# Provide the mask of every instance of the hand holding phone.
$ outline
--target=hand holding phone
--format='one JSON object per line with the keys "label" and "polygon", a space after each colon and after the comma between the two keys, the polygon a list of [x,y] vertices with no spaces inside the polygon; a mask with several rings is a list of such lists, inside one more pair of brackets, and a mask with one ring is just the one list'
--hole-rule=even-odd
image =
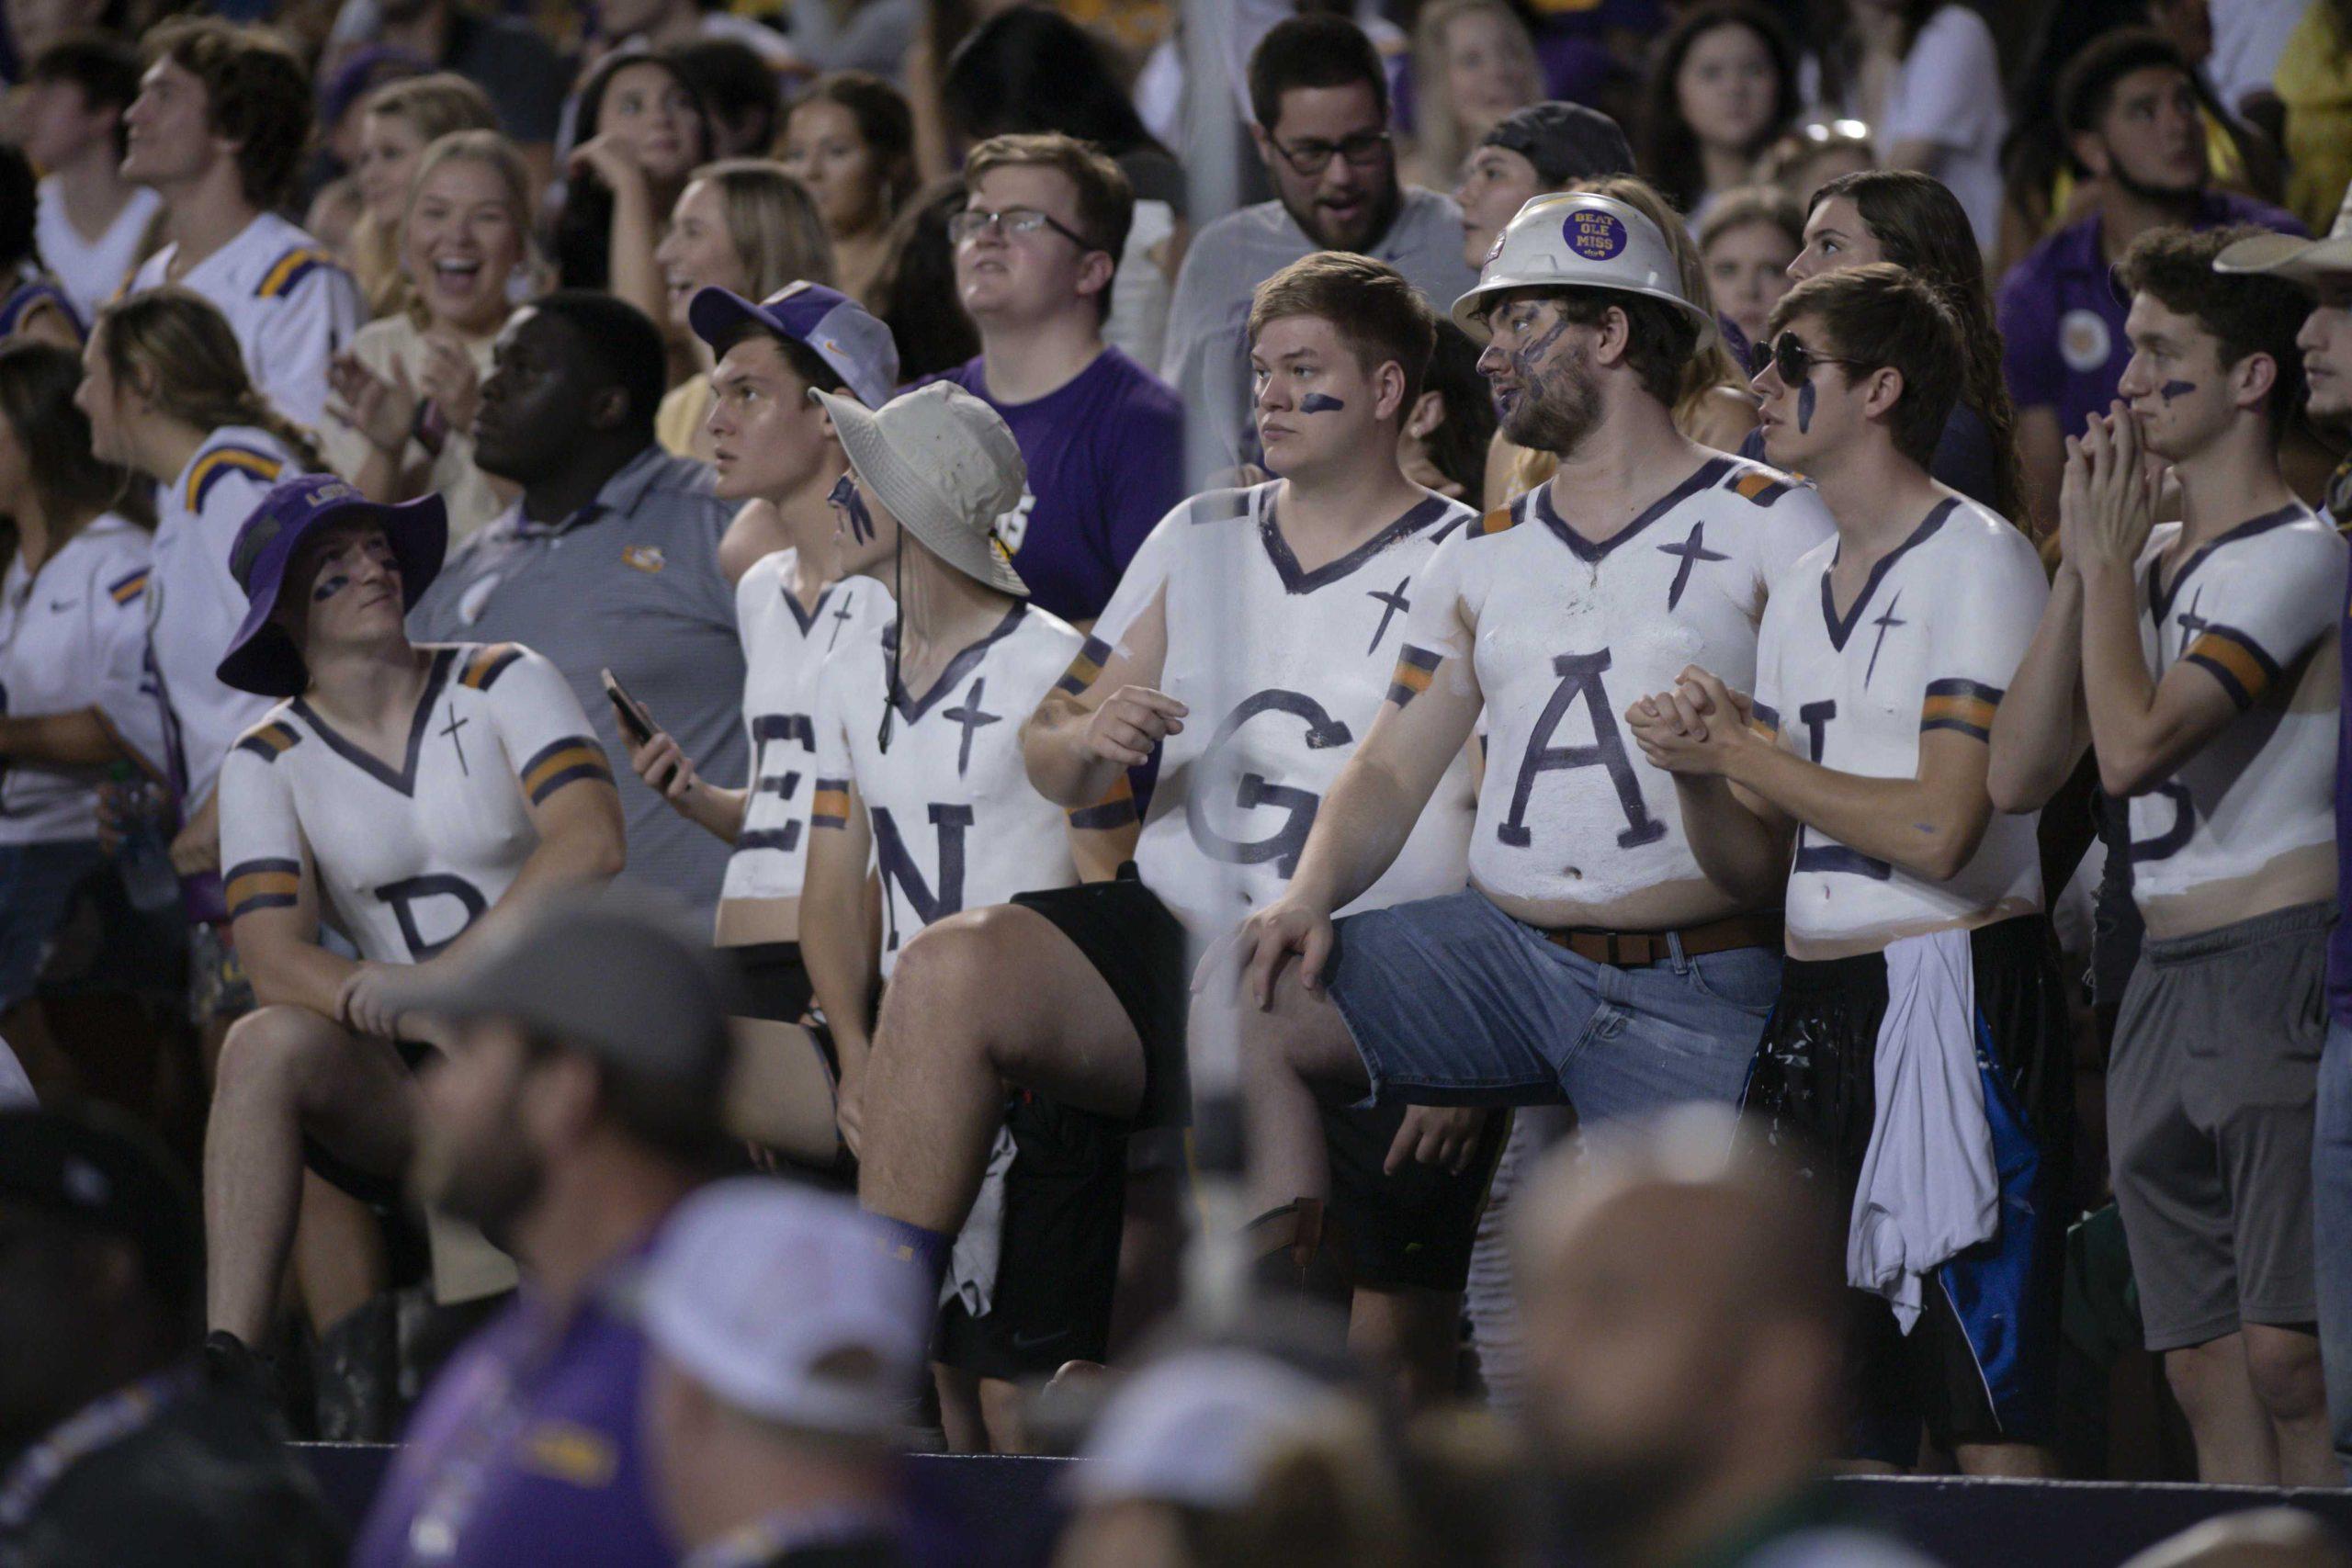
{"label": "hand holding phone", "polygon": [[621,685],[607,667],[600,671],[602,683],[614,709],[619,728],[633,749],[643,747],[652,739],[658,730],[649,711]]}

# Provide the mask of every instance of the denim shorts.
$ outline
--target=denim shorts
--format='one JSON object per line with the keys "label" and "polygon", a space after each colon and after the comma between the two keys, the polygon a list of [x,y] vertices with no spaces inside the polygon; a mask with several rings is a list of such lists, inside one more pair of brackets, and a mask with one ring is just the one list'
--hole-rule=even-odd
{"label": "denim shorts", "polygon": [[1374,1090],[1368,1103],[1393,1099],[1434,1105],[1500,1106],[1570,1102],[1587,1122],[1642,1116],[1684,1101],[1736,1101],[1779,989],[1782,957],[1770,948],[1748,947],[1686,958],[1676,942],[1668,960],[1633,969],[1595,963],[1547,942],[1474,889],[1343,919],[1329,972],[1329,990],[1354,1039]]}
{"label": "denim shorts", "polygon": [[33,996],[50,946],[81,885],[107,863],[96,839],[0,846],[0,1014],[10,1010]]}

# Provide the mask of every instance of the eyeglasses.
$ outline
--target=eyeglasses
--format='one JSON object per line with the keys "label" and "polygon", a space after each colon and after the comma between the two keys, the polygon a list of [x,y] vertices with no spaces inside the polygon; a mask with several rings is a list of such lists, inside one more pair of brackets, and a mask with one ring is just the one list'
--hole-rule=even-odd
{"label": "eyeglasses", "polygon": [[1102,248],[1043,211],[1023,208],[1013,208],[996,212],[969,209],[951,216],[946,229],[951,241],[959,245],[972,241],[992,227],[1005,237],[1032,234],[1047,229],[1068,239],[1085,252]]}
{"label": "eyeglasses", "polygon": [[1316,140],[1306,140],[1286,144],[1268,134],[1267,140],[1296,173],[1303,176],[1318,176],[1337,155],[1354,167],[1372,167],[1383,163],[1390,154],[1391,136],[1386,130],[1357,132],[1336,143]]}
{"label": "eyeglasses", "polygon": [[1770,344],[1758,343],[1751,345],[1751,366],[1753,373],[1760,375],[1768,366],[1775,369],[1783,384],[1792,389],[1809,380],[1811,367],[1818,363],[1849,367],[1859,363],[1850,359],[1817,353],[1806,348],[1792,331],[1784,331]]}

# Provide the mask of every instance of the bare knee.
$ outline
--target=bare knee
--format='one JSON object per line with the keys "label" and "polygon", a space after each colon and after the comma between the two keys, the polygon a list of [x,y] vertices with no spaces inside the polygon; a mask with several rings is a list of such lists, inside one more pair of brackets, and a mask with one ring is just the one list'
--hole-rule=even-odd
{"label": "bare knee", "polygon": [[2326,1406],[2319,1344],[2313,1335],[2279,1327],[2251,1325],[2245,1330],[2245,1363],[2256,1399],[2273,1419],[2292,1420],[2317,1415]]}
{"label": "bare knee", "polygon": [[1020,978],[1035,931],[1022,929],[1030,917],[1010,906],[996,906],[963,912],[922,929],[900,952],[887,995],[883,1023],[876,1034],[876,1049],[899,1031],[890,1025],[899,1014],[922,1019],[925,1053],[962,1049],[985,1058],[1003,1071],[1013,1066],[1003,1056],[1025,1033],[1018,1016],[1024,991]]}
{"label": "bare knee", "polygon": [[300,1100],[321,1068],[328,1034],[320,1017],[298,1007],[272,1005],[238,1018],[230,1027],[220,1047],[217,1073],[217,1100],[251,1099]]}
{"label": "bare knee", "polygon": [[2235,1334],[2205,1344],[2165,1351],[2163,1359],[2167,1384],[2185,1412],[2194,1420],[2229,1398],[2229,1384],[2242,1381],[2246,1375],[2240,1338]]}

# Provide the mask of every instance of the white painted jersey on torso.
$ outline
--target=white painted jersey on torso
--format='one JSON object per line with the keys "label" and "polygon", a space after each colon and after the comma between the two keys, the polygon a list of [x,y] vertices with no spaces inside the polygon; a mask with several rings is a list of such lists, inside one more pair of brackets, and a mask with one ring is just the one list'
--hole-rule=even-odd
{"label": "white painted jersey on torso", "polygon": [[[1432,494],[1351,553],[1309,572],[1302,570],[1274,522],[1279,481],[1200,494],[1170,512],[1136,555],[1087,645],[1100,665],[1137,616],[1164,592],[1167,653],[1158,686],[1193,708],[1183,731],[1161,742],[1159,772],[1136,854],[1139,874],[1204,947],[1283,891],[1322,801],[1383,707],[1420,574],[1442,539],[1476,519],[1471,509]],[[1466,753],[1451,764],[1394,863],[1344,914],[1456,891],[1464,884],[1466,847],[1476,803]]]}
{"label": "white painted jersey on torso", "polygon": [[2304,507],[2296,505],[2233,527],[2173,569],[2168,585],[2160,581],[2159,558],[2180,535],[2177,523],[2156,526],[2137,566],[2143,651],[2158,681],[2184,658],[2216,677],[2238,704],[2242,714],[2163,784],[2130,801],[2133,891],[2142,907],[2212,883],[2241,882],[2255,889],[2274,862],[2333,842],[2340,672],[2338,648],[2347,554],[2345,539]]}
{"label": "white painted jersey on torso", "polygon": [[[1834,539],[1808,552],[1776,587],[1763,621],[1754,695],[1757,716],[1790,750],[1836,772],[1875,779],[1917,777],[1922,736],[1931,731],[1957,732],[1989,746],[1993,718],[2033,636],[2048,594],[2048,583],[2031,543],[1997,514],[1971,502],[1952,497],[1937,505],[1905,541],[1880,560],[1842,616],[1834,611],[1829,572],[1840,547]],[[2007,904],[2013,914],[2042,907],[2036,814],[1995,813],[1973,856],[1956,877],[1939,884],[1845,846],[1807,826],[1799,829],[1785,904],[1790,942],[1883,941],[1960,925]]]}
{"label": "white painted jersey on torso", "polygon": [[[84,526],[32,574],[15,558],[0,582],[0,715],[26,718],[97,708],[116,726],[119,738],[154,768],[165,765],[163,723],[145,673],[147,591],[152,541],[144,531],[108,513]],[[0,845],[96,838],[96,800],[106,769],[53,766],[0,756]]]}
{"label": "white painted jersey on torso", "polygon": [[300,473],[300,465],[277,438],[256,428],[228,426],[210,434],[177,478],[158,492],[159,525],[153,543],[153,567],[146,594],[153,662],[171,735],[175,776],[185,780],[184,798],[190,811],[209,797],[228,748],[270,709],[276,700],[228,687],[214,673],[249,608],[246,595],[229,570],[230,555],[238,532],[274,485]]}
{"label": "white painted jersey on torso", "polygon": [[[315,429],[327,418],[327,369],[334,355],[350,345],[367,316],[356,284],[318,241],[277,215],[263,212],[230,241],[175,281],[205,298],[222,312],[243,349],[248,374],[279,412],[301,425]],[[178,245],[165,244],[141,265],[130,288],[132,293],[172,282],[171,268]]]}
{"label": "white painted jersey on torso", "polygon": [[876,637],[888,617],[888,598],[877,582],[859,576],[830,583],[806,616],[788,591],[797,552],[788,548],[767,555],[750,568],[737,586],[737,615],[747,671],[742,706],[752,761],[742,824],[725,873],[723,899],[797,897],[802,890],[816,756],[814,716],[820,667],[829,656],[862,637]]}
{"label": "white painted jersey on torso", "polygon": [[346,740],[300,699],[286,702],[237,742],[222,772],[222,865],[231,918],[259,908],[292,906],[306,864],[315,880],[322,913],[373,962],[420,963],[443,950],[503,897],[539,841],[526,806],[582,780],[612,781],[608,762],[568,683],[547,660],[515,644],[458,644],[432,649],[432,672],[413,720],[404,763],[397,770]]}
{"label": "white painted jersey on torso", "polygon": [[1577,537],[1552,507],[1548,484],[1458,531],[1436,551],[1415,595],[1401,682],[1417,660],[1423,687],[1440,660],[1470,656],[1486,707],[1488,747],[1468,860],[1471,883],[1493,896],[1597,912],[1656,886],[1704,880],[1685,837],[1671,778],[1645,761],[1620,716],[1637,698],[1670,689],[1686,666],[1701,665],[1743,691],[1753,682],[1757,629],[1770,583],[1835,529],[1826,508],[1810,489],[1761,465],[1717,455],[1602,546]]}
{"label": "white painted jersey on torso", "polygon": [[824,661],[819,679],[816,795],[811,806],[811,830],[838,827],[845,820],[846,790],[854,784],[868,813],[884,887],[885,928],[879,967],[887,978],[899,950],[922,927],[953,913],[1008,901],[1015,893],[1072,886],[1078,881],[1064,811],[1037,793],[1026,779],[1019,728],[1078,654],[1082,639],[1066,622],[1025,604],[1016,604],[990,634],[956,655],[924,694],[899,692],[892,708],[888,748],[879,746],[888,665],[885,645],[888,631],[861,637]]}

